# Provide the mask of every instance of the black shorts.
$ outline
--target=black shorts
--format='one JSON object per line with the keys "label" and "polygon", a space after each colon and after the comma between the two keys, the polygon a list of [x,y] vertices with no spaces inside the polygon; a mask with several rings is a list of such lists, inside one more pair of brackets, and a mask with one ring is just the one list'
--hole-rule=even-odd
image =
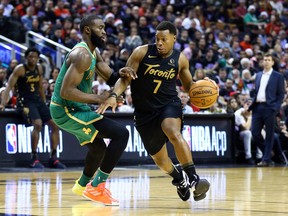
{"label": "black shorts", "polygon": [[51,119],[51,116],[50,111],[48,107],[45,103],[41,101],[41,102],[28,102],[23,105],[23,107],[18,107],[18,110],[23,117],[26,122],[26,124],[31,124],[31,121],[34,120],[41,119],[43,123],[45,123]]}
{"label": "black shorts", "polygon": [[[147,152],[151,155],[153,155],[160,151],[164,144],[169,140],[163,131],[161,125],[162,121],[166,118],[179,118],[183,121],[183,115],[181,102],[175,101],[165,106],[165,107],[160,110],[149,114],[147,113],[139,113],[135,112],[135,122],[136,128],[140,135],[145,148]],[[145,122],[143,125],[143,121]]]}

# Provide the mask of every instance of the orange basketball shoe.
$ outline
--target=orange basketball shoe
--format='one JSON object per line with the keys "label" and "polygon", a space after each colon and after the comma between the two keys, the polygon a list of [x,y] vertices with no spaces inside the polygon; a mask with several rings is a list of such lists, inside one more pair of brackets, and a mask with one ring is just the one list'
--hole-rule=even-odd
{"label": "orange basketball shoe", "polygon": [[101,183],[96,187],[93,187],[91,183],[93,182],[91,182],[87,184],[85,190],[84,190],[82,195],[88,199],[95,202],[101,203],[107,206],[119,206],[119,202],[116,199],[112,198],[112,195],[110,191],[106,188],[105,187],[105,182]]}

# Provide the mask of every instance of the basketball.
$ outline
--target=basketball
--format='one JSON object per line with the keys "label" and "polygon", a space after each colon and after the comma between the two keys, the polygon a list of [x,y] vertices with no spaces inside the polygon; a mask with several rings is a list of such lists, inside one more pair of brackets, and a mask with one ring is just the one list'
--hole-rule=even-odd
{"label": "basketball", "polygon": [[210,81],[206,80],[198,80],[192,85],[189,91],[190,101],[193,105],[201,109],[205,109],[210,107],[217,101],[218,95],[218,90],[217,86]]}

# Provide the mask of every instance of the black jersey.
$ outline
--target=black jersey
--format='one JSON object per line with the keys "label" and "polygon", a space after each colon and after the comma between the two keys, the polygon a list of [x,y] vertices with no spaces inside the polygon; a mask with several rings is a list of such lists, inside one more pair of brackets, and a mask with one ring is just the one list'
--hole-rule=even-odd
{"label": "black jersey", "polygon": [[[178,63],[180,52],[174,49],[172,55],[166,58],[163,58],[159,55],[155,44],[150,44],[146,53],[143,59],[140,63],[137,73],[138,79],[132,80],[131,85],[132,99],[136,112],[152,112],[156,110],[160,109],[172,101],[179,100],[178,94],[176,90],[176,83],[178,72]],[[136,94],[133,92],[137,92]]]}
{"label": "black jersey", "polygon": [[19,100],[23,101],[24,103],[31,102],[37,102],[42,101],[41,96],[40,98],[39,85],[40,75],[38,70],[38,66],[32,71],[28,69],[26,65],[24,64],[25,73],[23,77],[19,77],[16,84],[16,89],[17,95]]}

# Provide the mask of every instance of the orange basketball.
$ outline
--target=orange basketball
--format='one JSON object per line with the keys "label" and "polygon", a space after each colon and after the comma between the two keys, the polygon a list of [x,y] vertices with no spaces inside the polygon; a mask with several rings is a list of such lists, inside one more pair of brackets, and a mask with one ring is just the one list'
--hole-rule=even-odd
{"label": "orange basketball", "polygon": [[189,91],[190,101],[193,105],[201,109],[205,109],[210,107],[217,101],[218,95],[218,89],[211,81],[205,80],[198,80],[200,81],[196,81],[191,87]]}

